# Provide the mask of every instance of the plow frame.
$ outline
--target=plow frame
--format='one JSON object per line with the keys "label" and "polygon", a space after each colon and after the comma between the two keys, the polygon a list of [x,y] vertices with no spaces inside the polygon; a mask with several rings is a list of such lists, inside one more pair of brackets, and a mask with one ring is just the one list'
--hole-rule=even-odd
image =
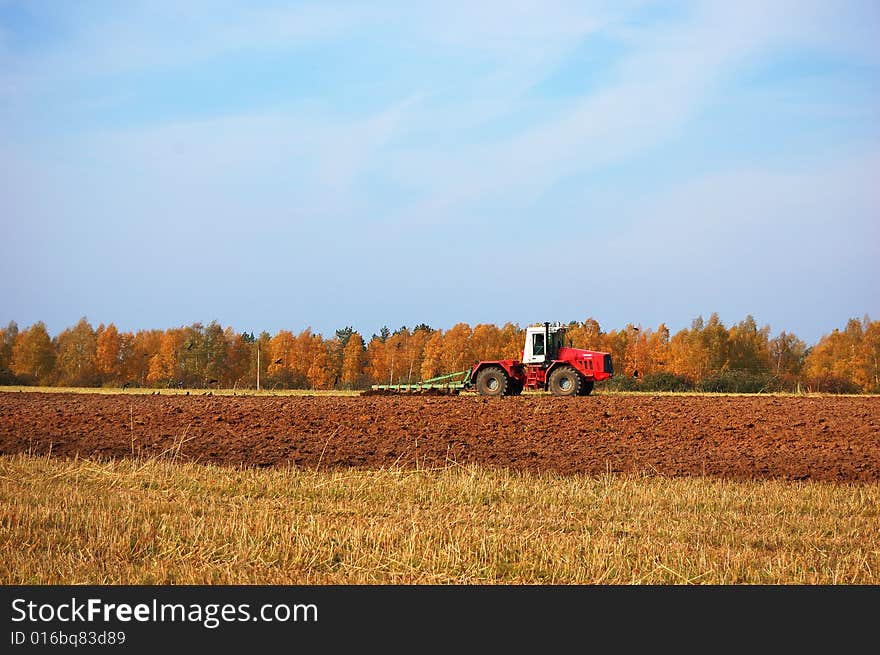
{"label": "plow frame", "polygon": [[429,390],[438,391],[444,391],[450,393],[457,393],[470,387],[472,369],[444,375],[413,383],[385,384],[372,385],[370,390],[377,391],[409,393],[416,393]]}

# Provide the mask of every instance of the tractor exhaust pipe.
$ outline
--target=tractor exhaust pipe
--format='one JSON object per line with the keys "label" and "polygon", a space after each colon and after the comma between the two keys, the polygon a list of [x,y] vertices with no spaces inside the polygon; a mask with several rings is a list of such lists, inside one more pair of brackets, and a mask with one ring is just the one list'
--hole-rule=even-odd
{"label": "tractor exhaust pipe", "polygon": [[556,354],[551,355],[550,349],[549,330],[550,322],[544,322],[545,334],[545,363],[549,362],[551,359],[555,358]]}

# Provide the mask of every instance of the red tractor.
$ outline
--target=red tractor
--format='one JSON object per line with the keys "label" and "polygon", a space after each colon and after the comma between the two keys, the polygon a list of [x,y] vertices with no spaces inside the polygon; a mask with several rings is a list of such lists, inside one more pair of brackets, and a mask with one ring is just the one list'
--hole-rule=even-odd
{"label": "red tractor", "polygon": [[586,396],[592,392],[595,382],[609,379],[614,375],[611,354],[569,347],[564,344],[566,328],[563,324],[546,322],[540,326],[531,326],[526,329],[526,337],[522,361],[511,360],[481,361],[474,365],[465,380],[465,388],[475,388],[479,394],[489,396],[519,395],[524,389],[549,390],[554,396]]}
{"label": "red tractor", "polygon": [[548,390],[555,396],[585,396],[591,394],[595,382],[613,377],[611,354],[564,346],[566,328],[562,323],[543,324],[526,328],[526,340],[521,361],[510,359],[478,362],[470,369],[444,375],[415,383],[377,384],[363,394],[430,393],[457,394],[463,391],[475,389],[479,394],[489,396],[520,395],[525,388],[536,390]]}

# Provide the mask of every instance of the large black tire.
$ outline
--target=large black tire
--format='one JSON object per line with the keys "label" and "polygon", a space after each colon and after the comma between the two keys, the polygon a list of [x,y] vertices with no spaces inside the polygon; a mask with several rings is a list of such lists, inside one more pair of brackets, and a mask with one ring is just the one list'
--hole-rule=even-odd
{"label": "large black tire", "polygon": [[594,380],[587,380],[582,378],[580,390],[578,395],[583,396],[588,396],[592,393],[594,386]]}
{"label": "large black tire", "polygon": [[509,379],[505,371],[500,366],[490,366],[481,370],[477,375],[476,386],[478,393],[485,396],[502,396],[507,393],[509,384]]}
{"label": "large black tire", "polygon": [[514,378],[510,378],[509,381],[508,391],[508,395],[513,396],[517,396],[522,394],[523,388],[523,384],[521,381]]}
{"label": "large black tire", "polygon": [[563,365],[553,370],[549,379],[549,388],[553,396],[574,396],[579,395],[582,383],[582,377],[574,368],[568,365]]}

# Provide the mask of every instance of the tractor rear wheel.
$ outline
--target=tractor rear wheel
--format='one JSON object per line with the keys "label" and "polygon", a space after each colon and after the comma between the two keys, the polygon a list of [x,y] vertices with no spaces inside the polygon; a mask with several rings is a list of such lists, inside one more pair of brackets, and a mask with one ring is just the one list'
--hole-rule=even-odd
{"label": "tractor rear wheel", "polygon": [[587,380],[582,378],[580,390],[579,395],[583,396],[587,396],[591,394],[593,390],[594,386],[594,380]]}
{"label": "tractor rear wheel", "polygon": [[572,367],[568,365],[564,365],[554,370],[551,374],[549,380],[549,389],[554,396],[575,396],[580,394],[582,380],[580,374]]}
{"label": "tractor rear wheel", "polygon": [[523,390],[523,382],[515,378],[510,378],[508,388],[508,395],[514,396],[521,395]]}
{"label": "tractor rear wheel", "polygon": [[489,366],[480,371],[477,376],[476,387],[480,395],[491,396],[504,396],[507,392],[509,383],[509,379],[505,371],[500,366]]}

